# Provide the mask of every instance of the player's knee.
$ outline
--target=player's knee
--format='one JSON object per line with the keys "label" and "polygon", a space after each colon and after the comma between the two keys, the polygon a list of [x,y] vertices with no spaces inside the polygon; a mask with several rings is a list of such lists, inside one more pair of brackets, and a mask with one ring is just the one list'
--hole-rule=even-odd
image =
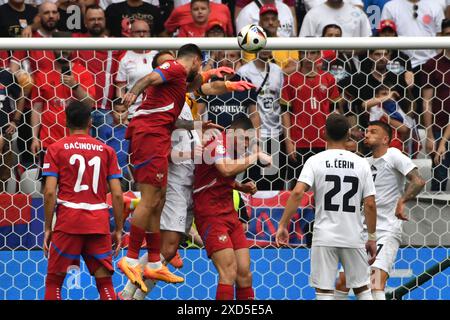
{"label": "player's knee", "polygon": [[237,265],[235,261],[231,260],[224,264],[223,264],[219,271],[219,276],[224,283],[235,283],[235,282],[237,278]]}
{"label": "player's knee", "polygon": [[237,276],[237,282],[242,286],[251,286],[252,282],[252,274],[249,268],[245,268],[247,269],[238,269]]}

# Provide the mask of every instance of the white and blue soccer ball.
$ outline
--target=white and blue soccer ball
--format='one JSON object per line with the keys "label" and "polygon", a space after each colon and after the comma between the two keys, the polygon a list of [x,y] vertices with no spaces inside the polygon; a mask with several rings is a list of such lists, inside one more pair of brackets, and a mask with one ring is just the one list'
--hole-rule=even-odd
{"label": "white and blue soccer ball", "polygon": [[243,27],[239,32],[237,36],[238,42],[240,48],[247,52],[255,53],[263,49],[266,45],[267,40],[267,36],[263,29],[259,26],[254,24],[250,24]]}

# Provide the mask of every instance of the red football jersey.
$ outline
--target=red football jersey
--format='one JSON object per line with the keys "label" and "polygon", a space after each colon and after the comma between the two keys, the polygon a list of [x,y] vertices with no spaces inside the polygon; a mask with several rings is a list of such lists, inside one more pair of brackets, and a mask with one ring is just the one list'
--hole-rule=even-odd
{"label": "red football jersey", "polygon": [[[73,53],[74,61],[79,63],[87,69],[93,76],[95,83],[95,94],[91,97],[94,99],[96,108],[110,110],[112,106],[111,103],[115,95],[115,91],[114,80],[117,74],[121,54],[122,56],[122,51],[116,50],[111,50],[107,51],[103,50],[80,50]],[[88,34],[76,33],[72,37],[88,37]]]}
{"label": "red football jersey", "polygon": [[57,220],[54,230],[72,234],[110,234],[109,219],[109,212],[107,203],[108,183],[109,179],[117,179],[122,177],[116,154],[112,148],[88,135],[73,135],[64,138],[48,147],[44,160],[43,169],[43,176],[53,176],[58,178],[59,188],[57,198]]}
{"label": "red football jersey", "polygon": [[330,114],[330,100],[336,100],[339,96],[339,92],[337,88],[335,78],[329,73],[320,70],[317,76],[313,77],[306,77],[298,71],[285,78],[282,90],[282,98],[289,107],[291,114],[291,138],[296,144],[296,148],[308,148],[312,147],[319,148],[324,148],[326,145],[324,134],[324,130],[327,116]]}
{"label": "red football jersey", "polygon": [[194,214],[196,219],[207,216],[228,214],[235,212],[233,200],[233,187],[236,176],[228,177],[222,176],[215,166],[215,162],[220,159],[227,157],[232,158],[232,151],[227,149],[226,142],[226,136],[225,133],[207,143],[204,154],[212,156],[208,159],[204,158],[201,164],[196,165],[195,172],[193,197],[194,207]]}
{"label": "red football jersey", "polygon": [[169,60],[152,71],[159,73],[164,82],[160,85],[147,87],[143,95],[142,104],[138,107],[133,119],[139,119],[150,115],[150,121],[145,123],[150,127],[158,127],[165,126],[173,131],[175,122],[180,114],[185,102],[185,98],[187,85],[186,81],[187,75],[185,68],[175,60]]}
{"label": "red football jersey", "polygon": [[[11,61],[15,61],[18,65],[27,59],[30,64],[31,72],[38,70],[45,73],[51,71],[53,68],[53,64],[55,60],[54,54],[52,50],[17,50],[12,53]],[[45,38],[38,30],[33,33],[33,38]]]}
{"label": "red football jersey", "polygon": [[[34,76],[34,86],[31,93],[33,103],[41,102],[43,106],[41,117],[41,125],[39,137],[45,150],[50,145],[67,135],[68,131],[66,127],[65,107],[74,96],[71,88],[62,84],[61,75],[58,71],[53,70],[48,73],[37,71]],[[75,79],[86,92],[92,97],[94,94],[94,81],[90,73],[79,64],[74,63],[71,70]]]}
{"label": "red football jersey", "polygon": [[177,37],[204,37],[206,31],[207,23],[202,26],[197,25],[197,24],[193,22],[180,26],[179,31]]}

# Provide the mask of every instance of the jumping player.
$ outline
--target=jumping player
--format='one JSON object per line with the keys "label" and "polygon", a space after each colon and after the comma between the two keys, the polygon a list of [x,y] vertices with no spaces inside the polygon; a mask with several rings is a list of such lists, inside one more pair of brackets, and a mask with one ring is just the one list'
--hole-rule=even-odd
{"label": "jumping player", "polygon": [[[372,296],[374,300],[385,300],[385,286],[395,260],[401,242],[402,228],[402,220],[408,220],[404,212],[405,203],[415,198],[425,185],[425,180],[418,174],[418,169],[411,159],[395,148],[389,148],[392,137],[392,129],[386,122],[376,121],[369,124],[364,142],[372,151],[372,156],[366,159],[371,167],[376,192],[377,216],[377,224],[376,228],[378,249],[376,259],[371,268],[371,284]],[[336,284],[335,300],[344,300],[348,298],[349,289],[346,288],[345,275],[342,271]],[[408,186],[404,192],[405,180],[409,182]]]}
{"label": "jumping player", "polygon": [[[348,121],[344,116],[337,114],[331,114],[326,121],[326,130],[327,150],[310,157],[306,162],[302,170],[296,186],[292,192],[288,201],[277,231],[276,238],[277,245],[288,244],[289,238],[288,225],[296,212],[304,193],[310,189],[314,191],[316,206],[315,221],[311,251],[311,266],[310,285],[316,289],[316,300],[334,300],[335,280],[339,261],[343,264],[346,272],[348,286],[353,288],[359,300],[372,300],[369,287],[369,265],[374,262],[376,251],[376,220],[375,189],[371,174],[370,167],[364,159],[350,152],[345,150],[350,128]],[[363,202],[368,232],[368,242],[364,242],[361,214],[361,202]],[[366,249],[371,256],[369,262],[367,258]]]}
{"label": "jumping player", "polygon": [[[141,193],[141,199],[132,217],[130,233],[130,241],[127,256],[119,261],[118,267],[128,278],[132,282],[144,292],[148,290],[142,278],[173,283],[184,282],[183,278],[175,275],[161,262],[160,251],[161,242],[160,225],[160,218],[165,198],[168,170],[168,159],[171,147],[171,134],[185,102],[185,93],[200,86],[208,77],[201,77],[198,73],[201,67],[202,57],[201,51],[195,44],[186,44],[179,49],[177,59],[167,61],[136,83],[123,99],[127,107],[134,103],[137,97],[145,90],[145,95],[142,102],[129,125],[127,132],[127,137],[130,141],[131,161],[134,179],[139,185]],[[148,251],[148,261],[143,271],[138,259],[141,245],[145,237]],[[221,76],[220,69],[217,74]]]}
{"label": "jumping player", "polygon": [[250,269],[250,258],[248,246],[243,227],[234,208],[233,196],[233,189],[246,193],[254,194],[257,190],[256,185],[252,182],[241,184],[235,181],[236,175],[246,170],[259,160],[270,165],[272,160],[270,156],[261,152],[254,152],[249,155],[241,154],[245,152],[249,144],[249,132],[255,133],[251,120],[245,115],[234,120],[229,130],[221,135],[211,140],[205,147],[202,164],[196,164],[194,184],[194,215],[197,229],[204,243],[208,255],[212,260],[219,274],[219,281],[216,293],[216,300],[234,300],[236,289],[236,298],[240,300],[254,299],[254,294],[252,286],[252,277]]}
{"label": "jumping player", "polygon": [[[45,227],[44,248],[45,257],[48,257],[48,270],[46,281],[45,300],[61,300],[61,289],[68,269],[72,266],[80,263],[81,254],[90,272],[96,279],[97,288],[102,300],[115,300],[116,297],[111,278],[113,271],[111,245],[112,240],[115,247],[114,253],[117,257],[121,242],[123,201],[120,181],[121,173],[116,154],[112,148],[89,136],[89,130],[92,122],[91,117],[91,108],[81,102],[72,101],[65,111],[70,135],[49,146],[44,160],[43,175],[46,178],[44,192]],[[105,202],[109,186],[112,196],[112,204],[116,228],[111,239],[108,206]],[[57,214],[56,224],[52,230],[55,205]]]}

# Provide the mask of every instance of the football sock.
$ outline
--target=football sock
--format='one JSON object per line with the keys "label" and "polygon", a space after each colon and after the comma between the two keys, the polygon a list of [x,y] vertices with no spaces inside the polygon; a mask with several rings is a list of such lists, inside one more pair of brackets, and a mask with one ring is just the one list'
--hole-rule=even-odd
{"label": "football sock", "polygon": [[373,300],[386,300],[386,295],[384,291],[378,290],[372,290],[372,294]]}
{"label": "football sock", "polygon": [[317,293],[316,291],[316,300],[335,300],[334,297],[334,293]]}
{"label": "football sock", "polygon": [[368,289],[367,290],[358,294],[356,294],[357,301],[358,300],[373,300],[371,291],[372,290]]}
{"label": "football sock", "polygon": [[153,233],[149,232],[145,232],[145,236],[147,244],[148,258],[148,262],[152,263],[159,262],[161,261],[160,254],[161,239],[161,235],[160,232]]}
{"label": "football sock", "polygon": [[45,285],[45,295],[44,299],[47,300],[61,300],[61,291],[65,276],[61,275],[53,274],[48,274],[46,278]]}
{"label": "football sock", "polygon": [[334,296],[335,300],[348,300],[349,292],[348,292],[337,290],[334,291]]}
{"label": "football sock", "polygon": [[216,300],[234,300],[234,287],[231,285],[230,285],[219,283],[217,287],[216,296]]}
{"label": "football sock", "polygon": [[108,276],[110,277],[96,278],[96,284],[98,291],[100,295],[100,300],[115,300],[117,299],[115,291],[113,285],[112,281],[112,277]]}
{"label": "football sock", "polygon": [[253,300],[255,299],[254,295],[254,291],[252,287],[241,288],[237,287],[236,288],[236,300]]}
{"label": "football sock", "polygon": [[139,227],[132,224],[130,230],[129,244],[128,248],[127,257],[130,258],[134,259],[138,259],[140,250],[145,236],[145,230]]}

